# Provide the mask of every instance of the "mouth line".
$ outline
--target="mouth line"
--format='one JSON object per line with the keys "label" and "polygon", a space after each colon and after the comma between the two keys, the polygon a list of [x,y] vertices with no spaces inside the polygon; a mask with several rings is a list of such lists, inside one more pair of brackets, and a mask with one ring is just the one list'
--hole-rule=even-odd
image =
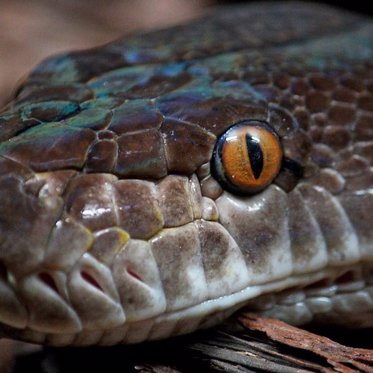
{"label": "mouth line", "polygon": [[[181,315],[190,316],[196,315],[204,309],[206,314],[218,311],[222,311],[239,304],[241,307],[250,301],[254,302],[257,297],[268,294],[279,293],[288,289],[303,289],[310,287],[308,291],[311,293],[313,285],[318,283],[324,279],[331,287],[340,278],[347,273],[352,273],[355,279],[349,283],[357,283],[357,280],[365,280],[362,270],[366,267],[371,271],[373,270],[373,264],[370,260],[366,262],[360,262],[352,266],[351,265],[338,267],[328,267],[321,270],[300,275],[295,275],[280,279],[275,280],[271,282],[258,285],[251,285],[240,290],[234,293],[217,298],[208,300],[196,305],[183,309],[158,316],[154,320],[170,319],[173,317],[180,319]],[[345,282],[337,286],[343,286],[346,292],[348,290],[349,282]],[[370,278],[370,282],[373,282],[373,278]],[[352,287],[350,291],[355,291]],[[367,279],[369,282],[369,275]]]}

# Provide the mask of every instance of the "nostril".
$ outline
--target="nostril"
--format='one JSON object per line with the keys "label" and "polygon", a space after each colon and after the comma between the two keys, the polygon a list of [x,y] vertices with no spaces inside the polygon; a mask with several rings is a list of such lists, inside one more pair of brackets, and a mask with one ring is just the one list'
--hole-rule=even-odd
{"label": "nostril", "polygon": [[59,293],[58,288],[53,278],[49,273],[45,272],[40,272],[38,275],[39,279],[46,285],[51,289],[57,293]]}
{"label": "nostril", "polygon": [[143,282],[143,280],[140,275],[139,275],[132,269],[127,267],[127,273],[132,277],[141,282]]}
{"label": "nostril", "polygon": [[92,286],[101,291],[103,291],[102,287],[100,285],[96,279],[89,273],[86,271],[81,271],[81,277]]}

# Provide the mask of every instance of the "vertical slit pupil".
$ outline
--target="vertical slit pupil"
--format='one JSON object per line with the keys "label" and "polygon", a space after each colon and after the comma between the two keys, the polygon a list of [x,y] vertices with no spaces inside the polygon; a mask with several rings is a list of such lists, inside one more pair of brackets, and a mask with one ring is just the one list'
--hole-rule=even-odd
{"label": "vertical slit pupil", "polygon": [[263,170],[263,153],[261,149],[259,141],[255,138],[250,135],[251,134],[246,134],[246,141],[247,149],[250,161],[251,168],[255,179],[259,178]]}

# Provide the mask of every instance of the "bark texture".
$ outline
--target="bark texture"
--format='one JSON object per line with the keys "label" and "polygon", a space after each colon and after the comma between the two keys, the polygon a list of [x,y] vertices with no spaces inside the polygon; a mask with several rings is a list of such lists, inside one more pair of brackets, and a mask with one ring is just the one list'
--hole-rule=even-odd
{"label": "bark texture", "polygon": [[[33,371],[44,373],[73,373],[77,372],[144,373],[235,372],[341,372],[345,373],[356,372],[373,372],[372,330],[351,331],[341,330],[337,332],[326,327],[321,331],[343,342],[338,343],[320,334],[320,329],[315,333],[291,326],[281,321],[262,317],[249,313],[242,313],[217,328],[170,340],[133,346],[120,346],[104,348],[46,348],[34,351],[24,349],[18,352],[14,347],[15,359],[0,371],[20,373]],[[342,343],[365,347],[367,348],[349,347]]]}

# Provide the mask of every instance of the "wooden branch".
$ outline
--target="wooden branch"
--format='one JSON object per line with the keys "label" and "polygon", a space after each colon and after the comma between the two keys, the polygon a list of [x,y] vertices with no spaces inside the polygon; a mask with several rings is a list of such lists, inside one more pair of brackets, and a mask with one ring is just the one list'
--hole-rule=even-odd
{"label": "wooden branch", "polygon": [[[299,355],[302,356],[302,351],[310,353],[310,361],[317,360],[317,357],[324,358],[326,363],[319,367],[320,371],[327,372],[352,372],[357,369],[364,372],[373,372],[373,351],[365,349],[347,347],[335,342],[330,339],[289,325],[279,320],[263,318],[253,314],[248,313],[242,315],[239,319],[244,326],[251,330],[256,330],[265,333],[267,337],[281,345],[294,348],[299,351]],[[283,355],[283,359],[294,361],[295,358],[300,365],[304,364],[307,360],[289,356]],[[329,364],[330,368],[326,366]]]}
{"label": "wooden branch", "polygon": [[[19,356],[15,362],[13,372],[18,373],[34,371],[44,373],[106,372],[111,373],[187,373],[230,372],[234,373],[259,372],[293,373],[314,372],[373,372],[373,351],[368,349],[347,347],[320,335],[292,326],[280,321],[266,318],[250,313],[243,313],[214,329],[164,341],[131,346],[121,346],[102,348],[47,348],[42,351]],[[367,331],[365,336],[372,341],[372,331]]]}

